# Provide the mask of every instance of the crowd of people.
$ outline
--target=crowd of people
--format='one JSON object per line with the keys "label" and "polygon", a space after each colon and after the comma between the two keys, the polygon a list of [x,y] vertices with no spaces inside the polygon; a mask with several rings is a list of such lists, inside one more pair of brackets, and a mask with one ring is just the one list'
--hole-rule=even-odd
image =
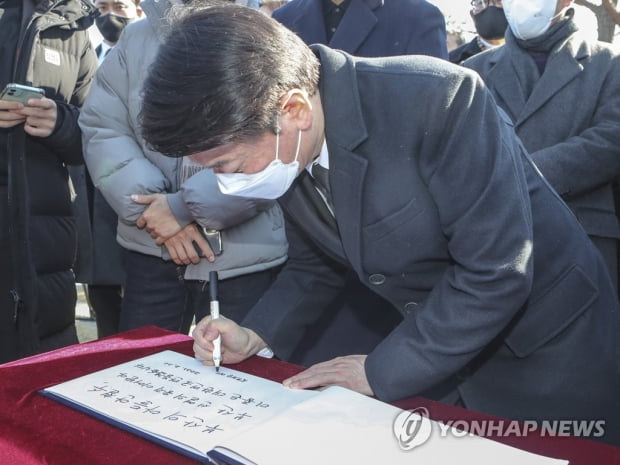
{"label": "crowd of people", "polygon": [[[620,57],[608,44],[581,39],[570,0],[471,0],[471,17],[478,35],[469,43],[449,51],[444,16],[427,0],[292,0],[287,2],[148,0],[0,0],[0,87],[12,82],[43,88],[46,97],[22,103],[0,99],[0,244],[8,254],[0,270],[0,362],[78,342],[75,327],[76,282],[85,283],[100,337],[149,324],[186,333],[194,320],[194,354],[205,364],[213,364],[213,340],[221,338],[223,363],[234,363],[259,353],[310,367],[284,383],[296,389],[339,385],[389,401],[417,394],[509,419],[605,419],[604,442],[620,445],[620,311],[618,296],[619,221],[614,190],[620,174]],[[209,279],[217,272],[222,319],[209,318]],[[98,29],[104,41],[93,45],[87,30]]]}

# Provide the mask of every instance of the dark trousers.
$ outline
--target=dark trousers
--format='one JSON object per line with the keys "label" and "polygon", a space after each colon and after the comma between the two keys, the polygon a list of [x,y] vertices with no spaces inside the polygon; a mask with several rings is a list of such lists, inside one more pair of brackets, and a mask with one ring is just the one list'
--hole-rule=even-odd
{"label": "dark trousers", "polygon": [[97,330],[98,337],[100,338],[112,335],[119,332],[119,326],[122,304],[123,288],[119,285],[89,285],[84,286],[86,297],[94,314]]}
{"label": "dark trousers", "polygon": [[[160,258],[125,250],[123,256],[126,278],[119,329],[123,331],[147,325],[152,325],[184,333],[188,332],[194,315],[198,320],[209,314],[209,282],[194,280],[187,281],[183,278],[185,266],[178,266],[170,261],[165,261]],[[240,322],[248,311],[270,286],[279,271],[279,267],[273,269],[222,280],[218,284],[218,298],[222,315],[235,321]]]}

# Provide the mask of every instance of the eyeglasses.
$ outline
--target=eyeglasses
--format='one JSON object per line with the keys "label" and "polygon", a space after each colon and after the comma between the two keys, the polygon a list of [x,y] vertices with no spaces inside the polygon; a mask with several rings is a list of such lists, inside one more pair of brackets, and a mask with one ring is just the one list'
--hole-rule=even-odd
{"label": "eyeglasses", "polygon": [[502,8],[502,0],[471,0],[470,4],[471,6],[471,10],[472,14],[477,15],[489,6],[496,6]]}

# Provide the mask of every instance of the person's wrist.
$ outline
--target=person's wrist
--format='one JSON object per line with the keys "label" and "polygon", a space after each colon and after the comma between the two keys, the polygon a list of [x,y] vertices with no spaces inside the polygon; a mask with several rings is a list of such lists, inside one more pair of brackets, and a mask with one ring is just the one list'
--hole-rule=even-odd
{"label": "person's wrist", "polygon": [[246,347],[246,353],[247,357],[255,355],[261,351],[268,348],[267,345],[259,335],[249,328],[245,328],[248,336],[248,341]]}

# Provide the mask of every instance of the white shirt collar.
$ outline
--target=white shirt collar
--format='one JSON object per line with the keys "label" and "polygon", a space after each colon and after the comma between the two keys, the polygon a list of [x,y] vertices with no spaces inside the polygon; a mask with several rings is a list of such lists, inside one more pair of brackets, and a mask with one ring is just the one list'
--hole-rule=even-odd
{"label": "white shirt collar", "polygon": [[324,138],[321,150],[319,156],[315,159],[305,168],[310,172],[313,165],[318,163],[318,164],[326,169],[329,169],[329,155],[327,147],[325,138]]}
{"label": "white shirt collar", "polygon": [[101,42],[101,52],[99,53],[98,60],[98,64],[100,65],[103,61],[107,53],[114,46],[111,46],[105,43],[106,42]]}

